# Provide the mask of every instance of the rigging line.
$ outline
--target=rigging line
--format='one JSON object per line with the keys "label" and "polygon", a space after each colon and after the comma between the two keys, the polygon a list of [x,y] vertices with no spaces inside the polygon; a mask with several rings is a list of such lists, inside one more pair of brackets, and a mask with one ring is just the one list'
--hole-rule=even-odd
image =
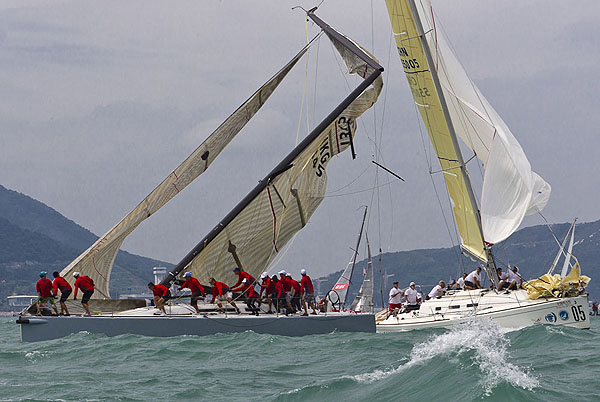
{"label": "rigging line", "polygon": [[562,246],[560,241],[552,229],[548,221],[542,213],[538,210],[537,212],[543,219],[545,223],[552,235],[559,248]]}
{"label": "rigging line", "polygon": [[[300,109],[298,123],[297,132],[295,141],[295,145],[298,145],[299,141],[299,137],[301,128],[302,120],[305,104],[307,109],[307,116],[308,114],[307,87],[308,83],[308,71],[310,50],[309,48],[306,53],[306,63],[304,81]],[[309,40],[308,37],[308,19],[306,19],[305,27],[307,44]],[[320,37],[319,40],[320,43]]]}
{"label": "rigging line", "polygon": [[[318,75],[319,60],[320,46],[320,40],[317,44],[316,55],[315,71],[314,84],[313,105],[313,111],[312,115],[313,117],[313,121],[316,117],[317,93]],[[322,0],[321,4],[322,2],[325,0]],[[314,125],[314,120],[313,122]]]}
{"label": "rigging line", "polygon": [[[309,107],[308,84],[309,76],[308,78],[309,68],[309,53],[307,53],[305,68],[305,73],[304,92],[304,96],[306,103],[306,123],[307,133],[310,133],[309,114]],[[308,23],[308,19],[307,17],[305,26],[306,34],[306,39],[307,43],[309,42]],[[295,144],[298,145],[298,139]]]}
{"label": "rigging line", "polygon": [[343,189],[348,187],[354,183],[372,167],[369,165],[355,178],[345,185],[335,190],[332,190],[328,192],[329,194],[337,192],[343,190]]}
{"label": "rigging line", "polygon": [[365,189],[347,193],[330,195],[326,195],[322,196],[325,198],[329,198],[345,196],[350,195],[367,192],[370,191],[374,191],[378,188],[386,186],[392,183],[398,182],[400,180],[392,180],[385,183],[381,184]]}

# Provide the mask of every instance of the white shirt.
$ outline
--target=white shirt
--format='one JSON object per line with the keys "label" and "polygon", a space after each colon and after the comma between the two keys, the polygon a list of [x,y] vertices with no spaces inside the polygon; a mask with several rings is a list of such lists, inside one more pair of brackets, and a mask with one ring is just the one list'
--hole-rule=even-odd
{"label": "white shirt", "polygon": [[475,279],[474,281],[475,277],[480,284],[481,281],[481,274],[478,274],[476,270],[473,270],[465,279],[465,281],[468,281],[475,284]]}
{"label": "white shirt", "polygon": [[460,289],[464,289],[464,282],[465,280],[462,276],[456,280],[457,283],[460,288]]}
{"label": "white shirt", "polygon": [[502,273],[499,277],[500,280],[504,280],[505,281],[509,278],[509,274],[506,272],[502,272]]}
{"label": "white shirt", "polygon": [[406,289],[404,293],[408,304],[415,305],[417,304],[418,293],[416,289],[413,289],[409,287],[409,288]]}
{"label": "white shirt", "polygon": [[444,288],[443,288],[438,284],[432,289],[428,295],[431,298],[440,297],[438,296],[443,296],[444,292]]}
{"label": "white shirt", "polygon": [[404,294],[404,292],[402,289],[398,289],[394,287],[390,290],[389,295],[389,303],[392,304],[401,304],[402,302],[402,298]]}
{"label": "white shirt", "polygon": [[508,281],[510,282],[514,282],[513,281],[517,283],[520,282],[521,278],[519,275],[510,270],[507,272]]}

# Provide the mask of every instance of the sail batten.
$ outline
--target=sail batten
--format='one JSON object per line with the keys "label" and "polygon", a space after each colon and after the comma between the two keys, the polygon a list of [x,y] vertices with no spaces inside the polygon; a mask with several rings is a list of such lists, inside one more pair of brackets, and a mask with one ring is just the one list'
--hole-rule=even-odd
{"label": "sail batten", "polygon": [[[327,183],[326,166],[333,157],[351,146],[350,138],[356,133],[356,119],[372,106],[378,97],[383,85],[381,74],[383,69],[366,51],[344,36],[338,33],[318,19],[323,24],[322,28],[337,49],[343,49],[340,53],[349,71],[365,79],[305,138],[262,180],[241,200],[233,210],[184,257],[161,283],[168,284],[184,269],[193,272],[197,278],[205,283],[212,276],[227,283],[235,279],[232,269],[237,263],[229,256],[221,252],[229,240],[236,245],[244,270],[255,276],[266,270],[281,248],[300,230],[304,227],[323,199]],[[313,18],[315,14],[309,13],[309,17]]]}
{"label": "sail batten", "polygon": [[317,38],[316,36],[282,68],[264,84],[239,107],[187,158],[164,179],[146,198],[118,223],[102,236],[91,246],[60,272],[69,281],[73,282],[72,273],[77,271],[92,278],[95,283],[96,291],[93,297],[100,298],[109,298],[109,290],[110,278],[116,256],[126,237],[131,233],[146,219],[155,213],[206,170],[219,154],[244,127],[248,122],[260,109],[289,72]]}

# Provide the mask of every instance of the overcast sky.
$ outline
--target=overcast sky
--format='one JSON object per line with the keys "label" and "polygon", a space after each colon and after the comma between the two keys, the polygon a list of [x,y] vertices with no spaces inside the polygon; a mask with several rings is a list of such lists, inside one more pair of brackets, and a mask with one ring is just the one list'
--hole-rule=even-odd
{"label": "overcast sky", "polygon": [[[314,4],[299,0],[247,1],[4,1],[0,7],[0,184],[40,200],[100,236],[121,219],[205,139],[241,103],[306,44],[307,28],[303,14],[290,8],[298,3],[310,9]],[[450,1],[432,1],[439,20],[467,71],[518,138],[536,172],[552,185],[552,198],[543,213],[550,222],[599,220],[600,184],[600,108],[598,79],[600,23],[600,1]],[[367,112],[356,135],[357,159],[353,161],[348,151],[328,164],[329,194],[279,265],[295,273],[304,267],[319,275],[343,268],[351,256],[362,217],[361,205],[371,206],[368,231],[373,249],[391,251],[450,246],[457,241],[450,238],[429,176],[420,123],[397,56],[391,43],[391,29],[384,1],[325,0],[317,15],[373,52],[385,68],[384,89],[374,111]],[[328,41],[324,37],[312,49],[306,62],[302,61],[257,116],[216,160],[209,170],[130,236],[123,247],[130,252],[176,263],[295,146],[300,119],[300,139],[350,91]],[[386,174],[379,172],[379,198],[370,190],[375,184],[375,171],[371,161],[378,150],[385,165],[407,179],[403,184]],[[305,87],[308,94],[308,118],[300,113]],[[543,223],[541,216],[526,218],[524,226]],[[319,31],[313,24],[307,24],[310,38]]]}

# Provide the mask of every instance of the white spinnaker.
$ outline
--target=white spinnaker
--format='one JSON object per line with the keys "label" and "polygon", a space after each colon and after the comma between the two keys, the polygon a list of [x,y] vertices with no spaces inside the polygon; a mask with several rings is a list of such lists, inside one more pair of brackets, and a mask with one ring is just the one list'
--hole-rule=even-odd
{"label": "white spinnaker", "polygon": [[115,258],[125,238],[142,222],[157,211],[207,169],[219,154],[258,111],[270,96],[287,74],[308,49],[314,40],[306,46],[288,63],[262,86],[217,128],[208,138],[137,206],[125,217],[66,267],[61,271],[61,275],[65,277],[70,283],[74,282],[72,273],[76,271],[93,279],[95,283],[96,291],[93,298],[108,298],[110,277]]}
{"label": "white spinnaker", "polygon": [[453,52],[441,31],[437,29],[429,0],[416,0],[417,7],[437,71],[455,130],[464,143],[474,152],[485,168],[480,210],[484,240],[489,243],[496,243],[505,239],[517,229],[525,215],[531,214],[542,210],[548,201],[550,194],[550,185],[533,171],[522,148],[502,119],[487,101],[476,86],[470,79]]}
{"label": "white spinnaker", "polygon": [[[350,136],[354,136],[357,128],[356,119],[375,103],[384,84],[380,75],[369,88],[365,90],[348,106],[299,153],[288,168],[271,179],[268,185],[249,201],[224,228],[217,227],[219,233],[202,248],[185,267],[185,271],[191,271],[203,283],[207,283],[210,276],[231,285],[236,278],[231,269],[238,265],[236,258],[245,270],[255,277],[267,269],[274,257],[293,236],[297,232],[304,227],[324,197],[327,183],[326,166],[333,157],[342,152],[350,146]],[[375,70],[352,52],[348,52],[334,37],[330,36],[337,49],[342,49],[341,55],[350,72],[367,78]]]}

